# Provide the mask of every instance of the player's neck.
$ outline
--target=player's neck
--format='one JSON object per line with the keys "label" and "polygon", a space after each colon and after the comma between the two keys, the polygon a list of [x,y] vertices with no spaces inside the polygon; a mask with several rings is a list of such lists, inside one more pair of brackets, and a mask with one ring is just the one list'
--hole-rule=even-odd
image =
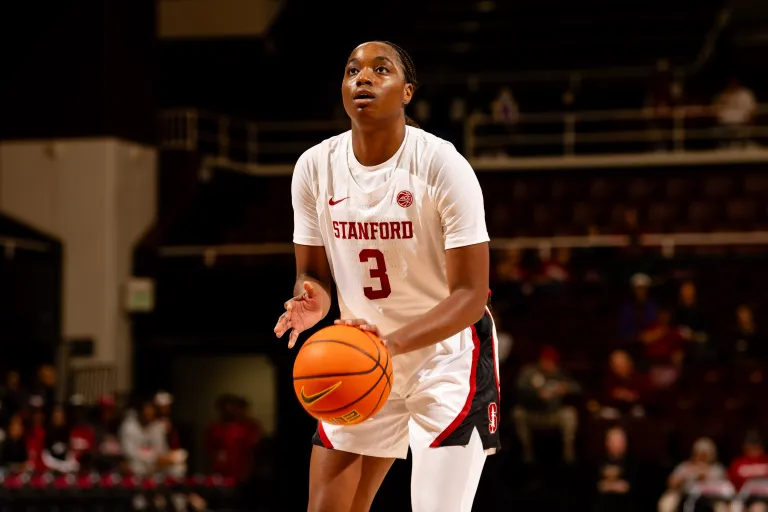
{"label": "player's neck", "polygon": [[360,164],[367,167],[378,165],[385,162],[393,156],[398,150],[402,144],[405,137],[406,129],[405,123],[401,122],[394,127],[390,126],[368,130],[357,127],[353,124],[352,129],[352,146],[355,157]]}

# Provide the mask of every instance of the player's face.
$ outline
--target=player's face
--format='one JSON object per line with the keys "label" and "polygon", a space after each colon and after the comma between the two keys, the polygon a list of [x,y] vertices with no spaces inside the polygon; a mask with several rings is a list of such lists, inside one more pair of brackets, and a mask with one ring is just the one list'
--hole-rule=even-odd
{"label": "player's face", "polygon": [[369,123],[390,120],[404,115],[403,106],[410,102],[413,92],[413,86],[406,83],[402,65],[396,51],[388,45],[376,42],[369,42],[359,46],[352,52],[345,68],[345,73],[342,85],[342,96],[345,109],[350,118],[357,123]]}

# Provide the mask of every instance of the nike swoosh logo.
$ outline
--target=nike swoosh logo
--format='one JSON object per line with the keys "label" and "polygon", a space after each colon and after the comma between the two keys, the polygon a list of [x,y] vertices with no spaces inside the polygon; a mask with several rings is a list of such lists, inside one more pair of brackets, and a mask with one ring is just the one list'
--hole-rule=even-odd
{"label": "nike swoosh logo", "polygon": [[347,197],[340,199],[336,201],[333,200],[333,197],[331,197],[329,201],[329,205],[332,206],[333,206],[340,203],[349,198],[350,197]]}
{"label": "nike swoosh logo", "polygon": [[300,398],[302,402],[306,405],[311,405],[316,402],[320,400],[328,395],[338,388],[342,384],[341,380],[335,384],[317,393],[307,396],[303,386],[300,391]]}

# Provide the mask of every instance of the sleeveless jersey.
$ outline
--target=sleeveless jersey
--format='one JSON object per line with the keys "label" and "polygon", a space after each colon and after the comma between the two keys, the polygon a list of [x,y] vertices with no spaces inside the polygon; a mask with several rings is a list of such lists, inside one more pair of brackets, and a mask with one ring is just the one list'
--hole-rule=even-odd
{"label": "sleeveless jersey", "polygon": [[[398,329],[432,308],[449,295],[445,264],[445,250],[489,241],[486,225],[482,193],[473,169],[450,143],[417,128],[407,127],[405,139],[399,151],[387,162],[372,169],[372,180],[360,180],[360,168],[351,149],[351,131],[332,137],[305,152],[298,161],[292,178],[292,200],[294,211],[294,244],[324,246],[337,287],[342,318],[361,318],[377,326],[383,335]],[[420,359],[436,349],[428,347]]]}

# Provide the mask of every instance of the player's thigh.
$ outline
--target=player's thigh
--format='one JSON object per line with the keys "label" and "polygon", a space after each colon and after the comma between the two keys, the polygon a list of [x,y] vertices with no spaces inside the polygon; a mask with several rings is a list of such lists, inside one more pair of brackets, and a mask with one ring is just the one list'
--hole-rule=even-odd
{"label": "player's thigh", "polygon": [[390,399],[374,417],[355,425],[337,425],[320,422],[313,440],[314,444],[310,472],[310,512],[366,512],[394,459],[406,457],[409,443],[409,413],[404,400],[392,394]]}
{"label": "player's thigh", "polygon": [[313,444],[324,448],[379,458],[406,458],[409,444],[409,426],[410,414],[404,399],[391,394],[387,402],[375,416],[358,424],[350,425],[342,425],[320,422],[316,433],[313,439]]}
{"label": "player's thigh", "polygon": [[471,512],[472,506],[482,472],[486,457],[482,441],[478,433],[474,431],[467,446],[449,446],[434,448],[426,447],[412,448],[413,466],[411,484],[412,508],[413,512]]}
{"label": "player's thigh", "polygon": [[393,462],[394,458],[378,458],[313,446],[310,467],[310,480],[308,512],[368,512],[377,491]]}

